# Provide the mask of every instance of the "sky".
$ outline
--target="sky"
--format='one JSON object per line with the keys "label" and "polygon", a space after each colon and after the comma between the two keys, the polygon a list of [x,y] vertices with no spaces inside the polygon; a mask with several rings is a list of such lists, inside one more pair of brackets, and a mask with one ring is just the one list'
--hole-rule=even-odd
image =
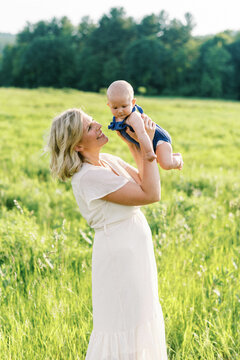
{"label": "sky", "polygon": [[240,30],[240,0],[149,0],[145,1],[127,0],[33,0],[1,0],[2,4],[0,7],[0,32],[17,33],[23,29],[27,21],[34,23],[40,20],[50,20],[53,16],[58,17],[67,16],[71,21],[75,25],[79,24],[82,17],[88,15],[93,21],[97,22],[103,14],[107,14],[112,7],[123,7],[127,15],[133,17],[137,22],[144,16],[153,13],[158,14],[161,10],[165,10],[169,15],[170,19],[176,18],[184,22],[184,13],[189,12],[193,15],[196,25],[192,35],[198,35],[215,34],[224,30]]}

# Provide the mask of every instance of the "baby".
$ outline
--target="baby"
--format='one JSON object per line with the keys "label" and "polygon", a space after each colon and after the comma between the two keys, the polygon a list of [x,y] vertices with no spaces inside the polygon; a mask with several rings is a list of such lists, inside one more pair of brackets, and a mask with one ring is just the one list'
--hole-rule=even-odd
{"label": "baby", "polygon": [[136,100],[134,97],[134,92],[132,86],[127,82],[123,80],[119,80],[112,83],[107,90],[108,106],[109,106],[113,115],[113,120],[108,128],[112,130],[117,130],[128,140],[139,146],[139,143],[134,140],[126,131],[127,127],[133,132],[136,132],[137,137],[142,140],[141,142],[146,154],[147,160],[152,161],[156,158],[160,166],[165,170],[176,169],[181,170],[183,165],[182,157],[180,153],[172,154],[171,138],[167,131],[163,129],[158,125],[156,123],[156,129],[152,144],[145,130],[143,121],[139,117],[140,122],[136,123],[136,118],[130,117],[131,113],[137,110],[142,114],[143,110],[136,104]]}

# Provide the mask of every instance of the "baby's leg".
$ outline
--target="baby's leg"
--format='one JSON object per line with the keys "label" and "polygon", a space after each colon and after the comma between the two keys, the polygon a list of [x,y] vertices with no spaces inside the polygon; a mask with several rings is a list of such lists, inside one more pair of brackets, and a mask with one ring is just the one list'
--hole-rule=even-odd
{"label": "baby's leg", "polygon": [[161,168],[165,169],[163,170],[179,169],[182,167],[181,160],[180,156],[174,156],[176,155],[172,153],[172,147],[170,143],[164,141],[158,143],[157,146],[156,150],[157,160]]}

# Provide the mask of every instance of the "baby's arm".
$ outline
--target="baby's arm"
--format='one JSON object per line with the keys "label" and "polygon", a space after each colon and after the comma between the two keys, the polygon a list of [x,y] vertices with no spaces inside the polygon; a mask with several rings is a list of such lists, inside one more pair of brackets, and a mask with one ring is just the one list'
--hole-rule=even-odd
{"label": "baby's arm", "polygon": [[183,165],[183,162],[182,157],[180,153],[173,154],[172,151],[172,147],[170,143],[164,141],[163,143],[158,145],[156,150],[157,160],[159,164],[162,168],[166,170],[177,169],[181,170]]}
{"label": "baby's arm", "polygon": [[147,160],[152,161],[156,159],[156,156],[153,150],[152,142],[151,141],[145,129],[143,120],[139,114],[135,112],[134,112],[128,118],[126,123],[130,125],[132,127],[136,134],[138,139],[141,140],[141,146],[143,146],[145,151]]}

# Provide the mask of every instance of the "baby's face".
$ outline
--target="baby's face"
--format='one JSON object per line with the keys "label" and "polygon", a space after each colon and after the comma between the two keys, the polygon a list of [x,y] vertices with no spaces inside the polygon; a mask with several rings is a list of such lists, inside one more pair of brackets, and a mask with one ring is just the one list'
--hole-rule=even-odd
{"label": "baby's face", "polygon": [[117,119],[122,120],[127,116],[131,114],[133,106],[135,105],[135,99],[130,98],[132,97],[127,96],[119,95],[121,96],[116,96],[109,99],[108,104],[110,108],[112,113]]}

